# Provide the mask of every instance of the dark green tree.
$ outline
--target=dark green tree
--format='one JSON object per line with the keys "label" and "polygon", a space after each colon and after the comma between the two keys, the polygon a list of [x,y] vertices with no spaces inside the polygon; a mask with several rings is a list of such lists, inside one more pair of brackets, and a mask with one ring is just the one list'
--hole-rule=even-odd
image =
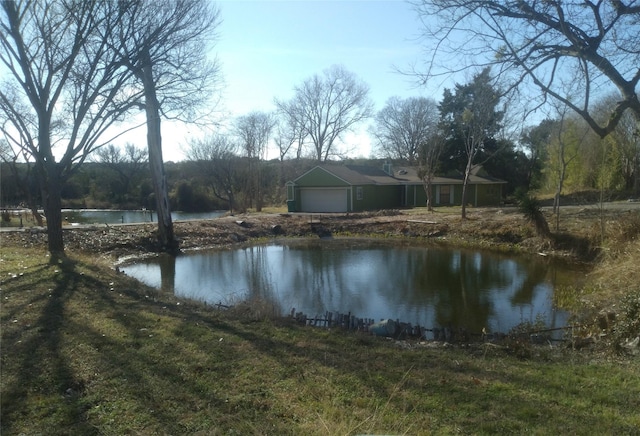
{"label": "dark green tree", "polygon": [[547,156],[547,147],[557,126],[558,122],[548,118],[543,120],[536,126],[530,127],[523,132],[520,139],[521,146],[528,157],[528,166],[526,174],[526,186],[527,190],[539,188],[543,181],[543,176],[542,172]]}
{"label": "dark green tree", "polygon": [[464,85],[456,84],[454,91],[445,89],[443,98],[439,105],[441,116],[441,127],[446,134],[448,147],[446,147],[442,157],[446,161],[457,162],[457,169],[463,171],[462,203],[462,219],[466,219],[466,196],[468,180],[474,166],[482,162],[477,159],[484,153],[484,161],[491,157],[487,147],[496,137],[501,128],[504,112],[498,109],[501,93],[492,86],[491,70],[487,68],[474,76],[470,82]]}

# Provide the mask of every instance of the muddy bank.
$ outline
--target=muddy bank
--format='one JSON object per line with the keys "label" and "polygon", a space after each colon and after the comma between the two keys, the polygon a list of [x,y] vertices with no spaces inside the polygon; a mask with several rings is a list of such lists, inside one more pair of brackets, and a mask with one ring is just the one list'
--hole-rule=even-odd
{"label": "muddy bank", "polygon": [[[571,225],[574,230],[568,228],[552,241],[537,237],[533,226],[514,208],[492,209],[472,209],[465,221],[460,219],[459,212],[393,211],[385,211],[356,214],[252,214],[228,216],[207,220],[178,222],[174,223],[174,230],[182,250],[188,250],[231,245],[259,239],[278,237],[310,237],[351,236],[397,238],[408,238],[446,245],[534,253],[567,257],[577,260],[583,260],[590,257],[591,246],[588,234],[583,230],[592,228],[594,218],[580,211],[565,219],[567,226]],[[65,228],[64,233],[65,246],[68,251],[77,251],[99,254],[114,259],[126,256],[147,254],[159,251],[156,241],[156,224],[149,223],[136,225],[106,225]],[[34,229],[23,229],[22,231],[2,233],[2,246],[15,245],[46,248],[46,231]]]}

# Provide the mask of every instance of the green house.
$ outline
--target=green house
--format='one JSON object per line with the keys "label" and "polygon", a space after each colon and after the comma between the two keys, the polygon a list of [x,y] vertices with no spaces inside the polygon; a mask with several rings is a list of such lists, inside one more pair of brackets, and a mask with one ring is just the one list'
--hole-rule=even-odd
{"label": "green house", "polygon": [[[402,167],[395,169],[389,164],[385,164],[382,169],[369,166],[327,164],[317,166],[306,172],[294,180],[286,183],[288,208],[290,212],[353,212],[426,206],[426,195],[423,182],[418,175],[417,169],[412,167]],[[473,169],[467,189],[467,203],[473,206],[496,206],[502,203],[502,187],[506,182],[492,178],[483,172],[482,168],[478,166]],[[435,206],[442,205],[461,205],[463,176],[452,175],[445,177],[435,177],[432,182],[432,198]]]}
{"label": "green house", "polygon": [[[507,182],[491,177],[480,165],[472,167],[467,186],[466,204],[474,207],[493,206],[501,206],[503,199],[503,187]],[[464,178],[462,174],[452,173],[444,176],[435,176],[431,182],[431,196],[434,206],[458,206],[462,204],[462,191]],[[407,190],[405,196],[406,200],[403,206],[408,207],[421,207],[426,205],[426,195],[424,183],[418,175],[417,167],[402,167],[393,172],[400,183],[404,184]]]}

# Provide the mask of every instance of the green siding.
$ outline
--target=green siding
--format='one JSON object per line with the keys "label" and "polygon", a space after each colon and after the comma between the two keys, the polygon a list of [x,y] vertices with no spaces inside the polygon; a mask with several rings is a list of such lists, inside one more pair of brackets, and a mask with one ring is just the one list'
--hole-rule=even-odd
{"label": "green siding", "polygon": [[[357,185],[352,188],[353,202],[353,211],[363,211],[387,209],[392,209],[401,207],[401,189],[404,189],[404,186],[394,185]],[[358,188],[362,188],[363,197],[359,201],[357,196]]]}
{"label": "green siding", "polygon": [[320,168],[314,168],[307,173],[296,180],[296,185],[302,187],[344,187],[349,186],[349,184],[324,170]]}
{"label": "green siding", "polygon": [[[454,205],[458,206],[462,204],[462,190],[463,186],[461,185],[452,185],[452,189],[454,190],[453,205]],[[466,200],[467,204],[471,204],[473,197],[470,187],[467,187]]]}
{"label": "green siding", "polygon": [[498,184],[492,184],[488,185],[478,185],[477,206],[499,206],[502,201],[502,185]]}
{"label": "green siding", "polygon": [[[423,185],[414,185],[415,191],[415,195],[411,198],[411,202],[407,204],[413,205],[417,207],[426,207],[427,196],[426,195],[425,189]],[[436,190],[434,185],[432,185],[431,188],[432,195],[431,196],[433,202],[435,203]]]}

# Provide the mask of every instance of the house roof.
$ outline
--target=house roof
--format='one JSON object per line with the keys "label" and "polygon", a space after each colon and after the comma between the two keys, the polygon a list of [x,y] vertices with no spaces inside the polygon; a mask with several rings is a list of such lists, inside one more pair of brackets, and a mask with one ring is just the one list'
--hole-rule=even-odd
{"label": "house roof", "polygon": [[[418,175],[418,167],[403,167],[393,168],[393,176],[389,175],[382,169],[370,166],[360,165],[348,165],[324,164],[317,166],[306,172],[294,180],[294,182],[300,179],[309,173],[319,168],[352,185],[372,185],[422,184],[422,180]],[[481,166],[479,165],[473,167],[469,179],[469,183],[474,184],[502,184],[507,182],[488,176]],[[459,173],[442,176],[437,176],[432,179],[432,184],[463,184],[463,175]]]}
{"label": "house roof", "polygon": [[[480,165],[477,165],[472,168],[469,178],[469,184],[503,184],[508,182],[489,176],[486,172]],[[422,179],[418,176],[418,167],[399,167],[394,169],[394,176],[397,180],[402,181],[408,184],[415,184],[422,183]],[[444,176],[437,176],[432,179],[432,184],[462,184],[464,179],[463,174],[455,172],[457,173],[448,174]]]}
{"label": "house roof", "polygon": [[295,179],[296,180],[300,179],[310,172],[318,168],[328,172],[349,184],[354,185],[367,185],[374,184],[378,185],[391,184],[398,184],[398,180],[386,173],[381,169],[369,166],[357,165],[342,165],[325,164],[317,166]]}

